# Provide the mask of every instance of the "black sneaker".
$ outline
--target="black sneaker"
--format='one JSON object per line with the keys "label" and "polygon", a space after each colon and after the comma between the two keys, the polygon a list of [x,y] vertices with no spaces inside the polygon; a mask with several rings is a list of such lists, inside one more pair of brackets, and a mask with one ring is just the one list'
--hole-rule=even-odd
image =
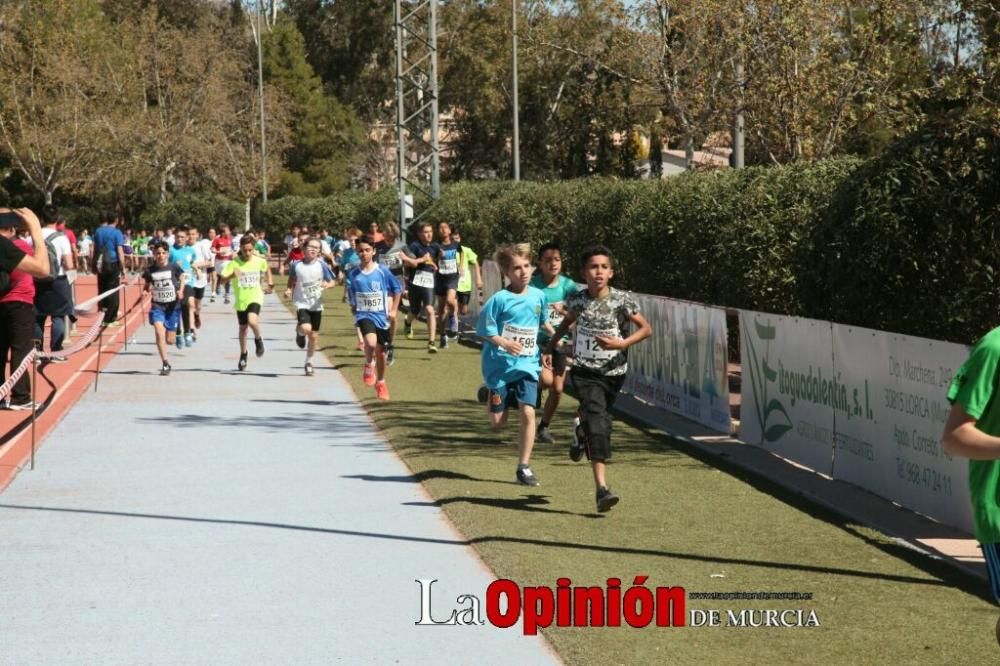
{"label": "black sneaker", "polygon": [[243,351],[240,356],[238,364],[238,371],[244,371],[247,366],[247,361],[248,353]]}
{"label": "black sneaker", "polygon": [[539,481],[528,466],[518,466],[516,473],[516,479],[519,484],[534,487],[540,485]]}
{"label": "black sneaker", "polygon": [[304,335],[298,334],[296,336],[296,344],[300,349],[304,349],[306,345],[306,339]]}
{"label": "black sneaker", "polygon": [[264,343],[262,338],[255,338],[255,355],[259,358],[263,356],[265,352]]}
{"label": "black sneaker", "polygon": [[607,512],[619,502],[620,498],[616,495],[607,487],[600,487],[596,494],[596,503],[598,512]]}
{"label": "black sneaker", "polygon": [[573,432],[573,440],[569,449],[569,457],[574,462],[580,461],[584,455],[586,450],[586,435],[584,427],[578,418],[574,420],[575,426]]}
{"label": "black sneaker", "polygon": [[161,376],[165,376],[169,375],[172,369],[170,365],[171,364],[165,363],[164,362],[161,368],[160,373]]}
{"label": "black sneaker", "polygon": [[391,344],[386,346],[386,366],[392,366],[394,362],[394,348]]}
{"label": "black sneaker", "polygon": [[440,348],[442,349],[446,349],[449,347],[449,343],[448,338],[446,335],[441,335],[440,338]]}
{"label": "black sneaker", "polygon": [[484,404],[488,401],[490,392],[487,386],[483,385],[478,388],[477,394],[477,401]]}

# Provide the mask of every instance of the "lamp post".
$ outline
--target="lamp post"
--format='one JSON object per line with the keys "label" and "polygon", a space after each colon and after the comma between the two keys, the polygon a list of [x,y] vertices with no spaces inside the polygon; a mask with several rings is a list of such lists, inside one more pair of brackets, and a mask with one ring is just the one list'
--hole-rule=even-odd
{"label": "lamp post", "polygon": [[513,164],[513,176],[515,182],[520,180],[519,135],[519,112],[518,89],[518,47],[517,24],[517,13],[519,0],[512,0],[512,61],[513,83],[512,87],[513,99],[513,137],[512,142]]}

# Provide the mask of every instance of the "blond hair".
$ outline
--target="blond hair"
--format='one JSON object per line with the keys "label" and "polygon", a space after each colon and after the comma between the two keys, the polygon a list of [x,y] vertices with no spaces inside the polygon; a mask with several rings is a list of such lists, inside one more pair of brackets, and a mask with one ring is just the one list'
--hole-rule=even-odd
{"label": "blond hair", "polygon": [[527,259],[530,264],[532,255],[531,250],[531,245],[528,243],[515,243],[502,246],[496,250],[495,259],[504,273],[508,272],[512,267],[514,258],[518,257]]}

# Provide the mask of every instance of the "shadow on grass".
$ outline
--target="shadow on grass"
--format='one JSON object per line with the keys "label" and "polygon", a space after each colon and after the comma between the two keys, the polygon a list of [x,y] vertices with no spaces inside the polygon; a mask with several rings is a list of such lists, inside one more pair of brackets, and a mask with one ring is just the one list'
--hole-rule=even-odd
{"label": "shadow on grass", "polygon": [[593,519],[604,519],[604,515],[593,513],[581,513],[543,507],[550,503],[546,496],[540,495],[528,495],[520,498],[471,497],[467,496],[444,498],[430,502],[404,502],[403,506],[417,506],[440,507],[450,504],[462,503],[493,508],[551,514],[578,516]]}
{"label": "shadow on grass", "polygon": [[[809,565],[800,563],[733,558],[698,553],[590,544],[565,541],[499,536],[484,536],[465,540],[427,537],[394,533],[348,530],[326,527],[299,525],[283,523],[124,512],[87,509],[7,504],[0,504],[0,509],[118,517],[264,528],[342,536],[465,547],[489,543],[513,543],[566,551],[593,552],[647,556],[660,558],[757,567],[781,571],[794,570],[853,578],[868,579],[926,587],[952,587],[951,582],[856,569]],[[986,599],[985,586],[977,580],[977,584],[966,591]]]}

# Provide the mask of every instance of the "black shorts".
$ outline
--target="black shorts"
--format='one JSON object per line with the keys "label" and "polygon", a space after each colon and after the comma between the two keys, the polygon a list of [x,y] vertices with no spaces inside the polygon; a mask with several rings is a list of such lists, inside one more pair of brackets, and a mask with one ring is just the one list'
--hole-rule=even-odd
{"label": "black shorts", "polygon": [[436,295],[442,297],[446,296],[449,290],[457,291],[459,277],[457,273],[445,275],[437,274],[435,277],[435,284],[434,291]]}
{"label": "black shorts", "polygon": [[259,315],[261,310],[261,305],[257,303],[252,303],[247,306],[246,310],[236,312],[238,320],[240,326],[244,326],[248,325],[248,317],[249,313],[253,313]]}
{"label": "black shorts", "polygon": [[569,358],[564,347],[563,350],[553,350],[551,355],[553,370],[553,374],[558,377],[565,373],[569,366],[568,361]]}
{"label": "black shorts", "polygon": [[203,300],[205,292],[206,287],[193,287],[193,295],[196,300]]}
{"label": "black shorts", "polygon": [[411,284],[408,291],[410,308],[410,313],[419,313],[424,307],[433,307],[434,303],[434,290],[430,288],[415,286]]}
{"label": "black shorts", "polygon": [[376,336],[377,344],[383,346],[390,345],[391,341],[389,335],[389,330],[378,328],[374,322],[369,319],[362,319],[356,323],[356,324],[364,337],[373,332]]}
{"label": "black shorts", "polygon": [[312,331],[319,331],[320,329],[322,317],[322,311],[313,311],[306,309],[298,309],[296,315],[298,325],[310,324]]}
{"label": "black shorts", "polygon": [[185,285],[184,289],[183,298],[186,302],[187,299],[195,297],[195,293],[194,288],[190,285]]}
{"label": "black shorts", "polygon": [[457,292],[457,299],[459,304],[464,306],[469,304],[471,299],[471,292]]}
{"label": "black shorts", "polygon": [[213,265],[209,265],[211,266],[208,266],[203,269],[206,273],[210,274],[215,272],[215,269]]}
{"label": "black shorts", "polygon": [[602,462],[611,458],[611,444],[610,440],[612,425],[611,411],[625,380],[625,375],[609,376],[575,366],[569,376],[571,385],[580,403],[580,409],[584,417],[584,427],[587,435],[585,448],[588,459],[597,462]]}

